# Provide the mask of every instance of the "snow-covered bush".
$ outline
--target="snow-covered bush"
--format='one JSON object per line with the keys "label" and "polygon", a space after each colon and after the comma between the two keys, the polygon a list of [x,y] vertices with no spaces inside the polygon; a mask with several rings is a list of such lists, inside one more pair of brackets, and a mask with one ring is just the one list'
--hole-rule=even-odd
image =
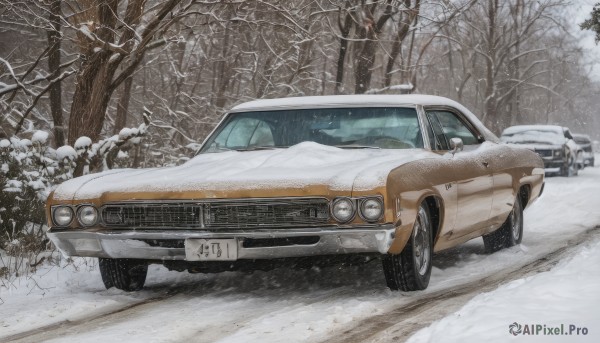
{"label": "snow-covered bush", "polygon": [[0,249],[4,250],[9,256],[17,256],[19,259],[11,259],[12,263],[8,266],[3,266],[2,274],[19,269],[19,265],[24,259],[30,260],[41,251],[45,249],[46,241],[43,229],[44,221],[44,203],[55,183],[70,178],[72,169],[74,165],[72,160],[58,161],[54,149],[47,147],[48,133],[41,131],[34,133],[31,139],[20,139],[16,137],[0,140]]}
{"label": "snow-covered bush", "polygon": [[[64,181],[82,174],[120,167],[139,167],[139,148],[142,138],[146,133],[146,125],[142,124],[137,128],[125,128],[118,134],[95,143],[87,137],[80,137],[72,147],[67,145],[54,149],[48,145],[48,132],[36,131],[29,140],[15,137],[0,140],[0,248],[6,255],[20,257],[19,264],[24,260],[36,261],[35,256],[46,248],[48,242],[45,236],[45,201],[54,188]],[[15,265],[8,267],[0,260],[0,275],[17,272]],[[132,159],[127,152],[132,149],[138,151]]]}
{"label": "snow-covered bush", "polygon": [[53,184],[69,177],[69,168],[72,164],[58,163],[55,151],[46,145],[47,133],[38,131],[33,136],[31,140],[14,137],[9,140],[5,139],[0,141],[0,247],[4,248],[6,244],[17,239],[24,230],[28,222],[43,223],[44,219],[43,205],[52,188]]}

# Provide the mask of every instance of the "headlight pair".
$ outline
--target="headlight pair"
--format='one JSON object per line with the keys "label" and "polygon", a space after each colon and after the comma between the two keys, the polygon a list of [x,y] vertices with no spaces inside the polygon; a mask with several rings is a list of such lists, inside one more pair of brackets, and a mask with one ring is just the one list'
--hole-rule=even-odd
{"label": "headlight pair", "polygon": [[74,211],[72,207],[68,206],[57,206],[52,208],[52,218],[55,225],[63,227],[71,224],[75,216],[75,212],[78,222],[83,226],[92,226],[98,222],[98,210],[94,206],[88,205],[83,205],[76,208],[76,211]]}
{"label": "headlight pair", "polygon": [[335,220],[341,223],[346,223],[352,220],[355,216],[357,212],[362,219],[368,222],[376,222],[383,216],[383,200],[379,197],[368,197],[355,199],[344,197],[339,197],[334,200],[332,204],[332,215]]}

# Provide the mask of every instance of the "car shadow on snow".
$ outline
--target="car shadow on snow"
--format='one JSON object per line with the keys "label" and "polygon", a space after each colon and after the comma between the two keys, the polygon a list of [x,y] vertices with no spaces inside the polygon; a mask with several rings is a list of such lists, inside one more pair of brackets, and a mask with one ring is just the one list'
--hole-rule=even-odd
{"label": "car shadow on snow", "polygon": [[[373,259],[366,263],[358,265],[336,265],[324,267],[314,267],[307,269],[296,269],[285,267],[280,267],[267,271],[242,272],[238,271],[209,274],[167,271],[164,267],[156,265],[150,268],[145,290],[155,294],[159,293],[187,294],[191,296],[209,296],[213,295],[224,296],[245,293],[254,297],[270,297],[279,295],[287,297],[297,297],[316,296],[333,292],[342,294],[348,292],[353,296],[362,294],[367,295],[382,292],[389,292],[386,286],[380,259]],[[485,254],[483,243],[479,240],[475,240],[435,254],[433,261],[433,267],[441,270],[459,266],[469,261],[476,259]]]}

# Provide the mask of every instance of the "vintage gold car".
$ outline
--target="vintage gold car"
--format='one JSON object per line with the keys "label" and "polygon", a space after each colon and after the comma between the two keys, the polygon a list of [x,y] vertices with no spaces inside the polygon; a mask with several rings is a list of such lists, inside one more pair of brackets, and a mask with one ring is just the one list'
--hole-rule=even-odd
{"label": "vintage gold car", "polygon": [[149,264],[158,263],[174,270],[196,272],[214,272],[242,269],[265,269],[280,265],[299,265],[338,260],[357,262],[381,260],[388,288],[406,291],[425,289],[429,283],[433,253],[482,236],[487,250],[492,251],[519,244],[523,236],[523,210],[541,195],[544,183],[544,164],[533,151],[503,144],[464,106],[445,98],[421,95],[354,95],[292,98],[253,101],[234,107],[204,142],[197,155],[182,166],[165,168],[113,170],[81,177],[62,183],[47,201],[48,236],[65,255],[97,257],[105,286],[131,291],[143,288]]}

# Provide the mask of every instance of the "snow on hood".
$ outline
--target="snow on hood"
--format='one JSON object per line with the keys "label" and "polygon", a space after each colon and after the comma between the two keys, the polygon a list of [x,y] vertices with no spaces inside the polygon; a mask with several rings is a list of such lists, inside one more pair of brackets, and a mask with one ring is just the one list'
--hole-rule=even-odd
{"label": "snow on hood", "polygon": [[164,168],[111,170],[106,172],[88,175],[64,182],[55,190],[53,198],[57,200],[95,199],[108,192],[214,191],[292,188],[301,189],[311,185],[327,185],[331,190],[344,191],[352,191],[369,190],[384,186],[390,171],[403,164],[418,159],[438,156],[425,150],[357,149],[341,149],[312,142],[304,142],[286,149],[279,149],[243,152],[232,151],[220,153],[200,154],[181,166]]}

